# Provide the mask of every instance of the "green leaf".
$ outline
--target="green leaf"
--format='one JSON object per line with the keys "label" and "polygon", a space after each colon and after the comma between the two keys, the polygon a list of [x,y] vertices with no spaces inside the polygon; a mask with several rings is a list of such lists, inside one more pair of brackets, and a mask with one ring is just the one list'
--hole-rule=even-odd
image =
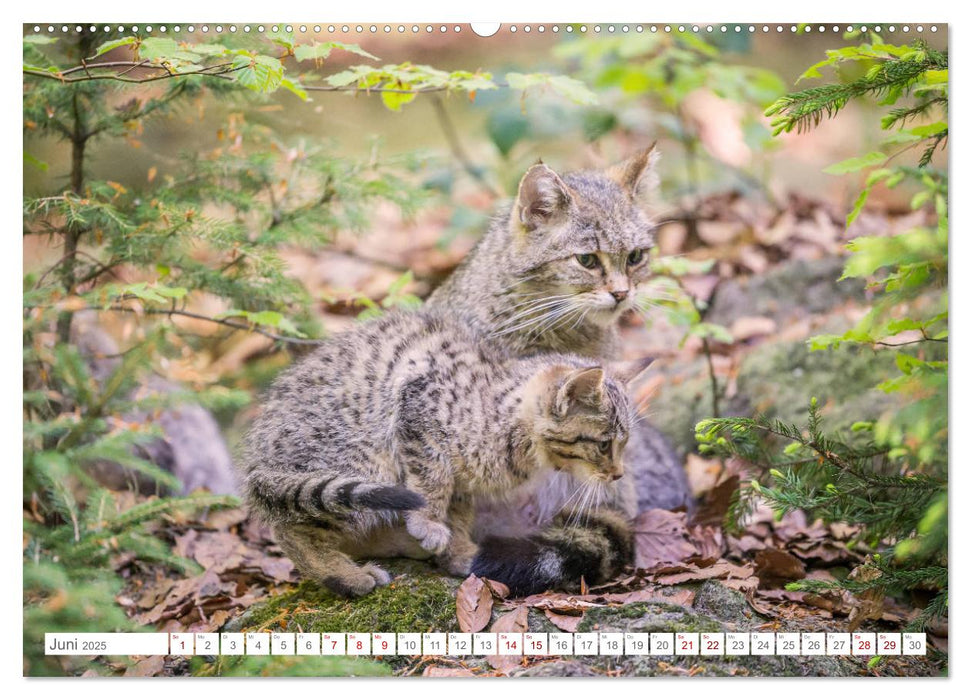
{"label": "green leaf", "polygon": [[926,138],[947,132],[948,128],[948,123],[942,121],[931,124],[914,127],[908,130],[909,133],[921,138]]}
{"label": "green leaf", "polygon": [[243,54],[235,57],[231,66],[236,70],[235,74],[238,82],[245,87],[258,92],[272,92],[281,86],[283,78],[283,64],[277,59],[272,57],[260,55],[249,55]]}
{"label": "green leaf", "polygon": [[532,87],[545,87],[560,95],[565,97],[578,104],[587,105],[596,104],[598,100],[597,96],[581,81],[565,76],[542,73],[525,74],[512,72],[506,74],[505,79],[510,88],[525,92]]}
{"label": "green leaf", "polygon": [[134,44],[139,40],[134,36],[129,36],[107,42],[101,45],[95,52],[95,57],[100,56],[114,49]]}
{"label": "green leaf", "polygon": [[383,103],[390,111],[400,111],[402,106],[415,100],[417,96],[418,92],[399,92],[404,91],[411,90],[412,86],[407,83],[399,83],[391,87],[384,87],[381,97]]}
{"label": "green leaf", "polygon": [[307,91],[297,82],[288,78],[283,78],[281,82],[281,87],[289,91],[294,94],[302,100],[306,101],[309,99]]}
{"label": "green leaf", "polygon": [[388,290],[388,296],[395,296],[402,292],[405,287],[413,281],[413,274],[411,270],[408,270],[396,279],[390,286]]}
{"label": "green leaf", "polygon": [[23,37],[23,42],[28,44],[43,45],[47,45],[55,43],[57,41],[58,37],[41,34],[32,34]]}
{"label": "green leaf", "polygon": [[332,50],[337,49],[375,60],[379,60],[376,56],[366,51],[356,44],[348,44],[340,42],[328,42],[320,43],[316,42],[311,45],[297,45],[294,49],[294,55],[298,61],[311,60],[321,61],[329,57]]}
{"label": "green leaf", "polygon": [[702,338],[710,338],[725,343],[730,343],[734,342],[734,338],[727,328],[718,324],[706,322],[702,322],[695,325],[689,329],[688,334]]}
{"label": "green leaf", "polygon": [[886,161],[887,157],[883,152],[874,151],[862,156],[850,158],[823,169],[823,172],[836,175],[854,172],[881,164]]}

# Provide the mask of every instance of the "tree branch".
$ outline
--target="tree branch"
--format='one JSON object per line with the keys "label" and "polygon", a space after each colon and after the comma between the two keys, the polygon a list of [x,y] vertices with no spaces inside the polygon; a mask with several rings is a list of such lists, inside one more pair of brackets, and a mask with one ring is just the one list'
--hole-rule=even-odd
{"label": "tree branch", "polygon": [[256,333],[280,342],[303,345],[321,345],[325,340],[298,338],[281,335],[262,329],[252,324],[236,322],[229,319],[222,319],[177,309],[146,309],[138,310],[122,306],[115,306],[103,307],[91,306],[86,309],[103,311],[108,310],[136,314],[171,316],[180,316],[208,322],[239,330]]}

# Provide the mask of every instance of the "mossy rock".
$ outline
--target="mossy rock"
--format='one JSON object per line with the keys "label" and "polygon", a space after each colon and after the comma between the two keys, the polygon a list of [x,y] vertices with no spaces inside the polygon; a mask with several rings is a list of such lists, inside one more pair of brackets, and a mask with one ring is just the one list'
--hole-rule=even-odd
{"label": "mossy rock", "polygon": [[850,300],[866,303],[865,283],[861,280],[852,278],[841,280],[845,259],[839,256],[817,260],[796,260],[783,263],[768,270],[765,274],[722,281],[716,290],[710,310],[706,316],[707,321],[729,326],[737,319],[744,316],[768,316],[781,324],[796,316],[802,316],[808,313],[824,313]]}
{"label": "mossy rock", "polygon": [[458,629],[455,614],[455,596],[460,580],[446,576],[426,564],[408,560],[386,560],[381,564],[395,578],[389,586],[381,587],[368,595],[354,600],[339,597],[317,583],[305,581],[289,592],[270,598],[252,607],[241,616],[228,623],[224,631],[273,630],[316,632],[351,632],[355,631],[396,632],[454,631]]}
{"label": "mossy rock", "polygon": [[[838,349],[812,352],[804,341],[763,344],[744,357],[736,379],[736,393],[730,400],[722,400],[721,415],[748,416],[758,412],[783,421],[804,425],[807,421],[809,400],[816,396],[822,411],[824,432],[847,432],[854,422],[877,419],[900,400],[896,395],[889,395],[875,388],[879,383],[898,374],[893,353],[876,353],[869,349],[847,346]],[[677,385],[670,381],[662,387],[653,403],[652,422],[671,439],[682,455],[697,448],[694,436],[697,422],[712,415],[711,388],[704,363],[699,360],[686,373],[691,377]]]}

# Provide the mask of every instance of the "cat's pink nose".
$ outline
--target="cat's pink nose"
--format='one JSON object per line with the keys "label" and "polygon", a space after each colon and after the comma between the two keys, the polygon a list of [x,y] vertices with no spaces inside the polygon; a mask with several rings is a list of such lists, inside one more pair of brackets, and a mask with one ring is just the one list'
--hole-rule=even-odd
{"label": "cat's pink nose", "polygon": [[619,303],[626,299],[629,293],[629,290],[618,290],[614,291],[609,292],[618,304]]}

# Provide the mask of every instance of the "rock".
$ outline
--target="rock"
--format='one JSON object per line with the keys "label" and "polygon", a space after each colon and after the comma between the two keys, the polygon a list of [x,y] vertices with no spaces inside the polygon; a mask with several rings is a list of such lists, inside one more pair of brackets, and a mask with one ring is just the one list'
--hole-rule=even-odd
{"label": "rock", "polygon": [[743,594],[727,587],[715,580],[709,580],[704,583],[697,592],[693,606],[696,611],[710,615],[717,615],[723,620],[737,622],[746,622],[753,619],[753,614]]}
{"label": "rock", "polygon": [[842,274],[844,260],[839,257],[829,257],[818,260],[796,260],[781,264],[762,275],[723,281],[716,290],[713,302],[705,320],[729,327],[739,318],[750,316],[770,317],[780,325],[795,316],[828,311],[849,300],[866,303],[864,283],[856,278],[838,281]]}
{"label": "rock", "polygon": [[559,660],[539,664],[526,668],[518,672],[511,675],[518,677],[592,677],[598,675],[587,665],[581,661]]}

